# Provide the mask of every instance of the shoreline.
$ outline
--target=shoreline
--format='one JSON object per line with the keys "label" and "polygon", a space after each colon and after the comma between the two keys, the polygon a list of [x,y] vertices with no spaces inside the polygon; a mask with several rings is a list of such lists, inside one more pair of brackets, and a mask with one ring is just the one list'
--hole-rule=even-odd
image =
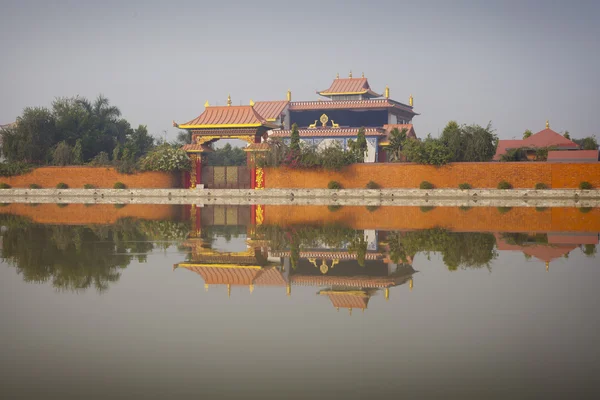
{"label": "shoreline", "polygon": [[479,206],[542,207],[600,207],[600,190],[550,189],[546,190],[520,189],[501,190],[495,189],[473,189],[469,190],[451,189],[433,189],[429,190],[415,189],[343,189],[339,190],[321,189],[266,189],[262,190],[240,189],[0,189],[0,203],[42,203],[127,204],[209,204],[238,205],[242,204],[319,205],[393,206],[463,206],[472,207]]}

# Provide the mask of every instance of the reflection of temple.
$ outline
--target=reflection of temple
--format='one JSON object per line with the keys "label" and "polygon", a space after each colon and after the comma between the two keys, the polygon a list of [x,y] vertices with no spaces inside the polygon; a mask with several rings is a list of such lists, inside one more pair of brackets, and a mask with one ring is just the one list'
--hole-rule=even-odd
{"label": "reflection of temple", "polygon": [[535,240],[535,235],[530,236],[531,240],[525,240],[520,243],[512,243],[500,234],[495,234],[496,239],[497,249],[501,251],[519,251],[523,253],[528,257],[533,257],[544,262],[547,270],[549,270],[550,263],[555,260],[566,256],[581,245],[591,244],[595,245],[599,243],[598,234],[593,233],[587,234],[548,233],[543,244]]}
{"label": "reflection of temple", "polygon": [[[291,295],[292,286],[312,286],[320,288],[317,294],[328,297],[335,309],[346,308],[351,313],[353,309],[366,310],[370,298],[380,291],[387,301],[391,288],[408,282],[411,290],[413,285],[412,276],[415,272],[410,264],[394,265],[387,256],[378,250],[377,237],[374,231],[364,233],[367,246],[364,262],[346,248],[332,249],[325,247],[300,250],[298,260],[293,260],[289,250],[271,249],[269,241],[258,238],[252,225],[246,227],[246,249],[238,252],[221,252],[211,248],[211,239],[205,234],[209,227],[199,225],[184,244],[191,250],[189,260],[175,265],[175,268],[184,268],[200,275],[204,281],[206,291],[212,286],[224,286],[230,296],[232,287],[247,287],[251,294],[259,286],[275,286],[285,288],[287,295]],[[228,221],[207,213],[214,213],[227,216],[238,215],[224,206],[221,211],[216,207],[193,211],[192,217],[207,220],[219,220],[226,223]],[[231,219],[233,224],[237,223],[237,217]],[[251,211],[255,218],[256,211]]]}

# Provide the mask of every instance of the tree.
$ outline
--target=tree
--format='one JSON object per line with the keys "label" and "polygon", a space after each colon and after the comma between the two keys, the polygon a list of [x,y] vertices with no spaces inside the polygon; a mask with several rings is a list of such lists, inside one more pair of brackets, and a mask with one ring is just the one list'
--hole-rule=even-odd
{"label": "tree", "polygon": [[299,152],[300,150],[300,137],[298,127],[296,123],[292,124],[291,141],[290,149],[295,152]]}
{"label": "tree", "polygon": [[440,137],[440,141],[448,148],[451,156],[450,162],[482,162],[491,160],[496,152],[497,142],[498,141],[490,122],[485,128],[477,124],[460,126],[454,121],[450,121],[444,129]]}
{"label": "tree", "polygon": [[216,149],[214,152],[208,153],[207,160],[206,164],[210,166],[242,166],[246,165],[247,161],[246,152],[241,148],[237,147],[233,147],[228,143],[221,148]]}
{"label": "tree", "polygon": [[43,164],[50,161],[50,150],[56,143],[57,134],[54,115],[48,109],[39,107],[33,108],[26,108],[21,116],[17,118],[17,122],[15,126],[1,131],[2,143],[2,151],[4,155],[9,162],[18,162],[23,161],[28,163]]}
{"label": "tree", "polygon": [[578,139],[572,140],[576,143],[584,150],[597,150],[598,148],[598,144],[596,139],[595,136],[592,136],[581,139]]}
{"label": "tree", "polygon": [[176,139],[174,143],[177,145],[182,146],[186,144],[191,144],[191,134],[189,131],[185,130],[180,130],[177,134]]}
{"label": "tree", "polygon": [[78,165],[84,164],[83,163],[83,156],[81,139],[78,139],[73,149],[73,164]]}
{"label": "tree", "polygon": [[366,138],[365,133],[365,128],[361,127],[358,132],[357,134],[356,149],[356,154],[357,162],[362,163],[368,152],[368,147]]}
{"label": "tree", "polygon": [[130,161],[134,161],[151,150],[154,146],[154,138],[148,134],[147,127],[143,125],[139,125],[137,129],[133,130],[127,137],[124,148],[124,154],[128,154],[126,158],[124,155],[123,159],[126,159]]}
{"label": "tree", "polygon": [[56,147],[53,152],[52,160],[54,165],[60,166],[64,166],[72,164],[73,156],[73,152],[71,147],[64,141],[61,141]]}
{"label": "tree", "polygon": [[401,131],[397,128],[395,128],[390,131],[390,134],[388,140],[389,144],[385,148],[385,150],[388,155],[388,160],[397,162],[401,160],[402,151],[408,138],[407,139],[407,134],[408,130],[404,127]]}
{"label": "tree", "polygon": [[565,131],[563,135],[566,139],[571,140],[571,138],[569,132],[570,131]]}
{"label": "tree", "polygon": [[434,139],[429,134],[423,142],[415,139],[410,139],[405,142],[404,152],[408,160],[409,161],[423,164],[436,165],[444,165],[451,161],[452,155],[449,148],[439,139]]}
{"label": "tree", "polygon": [[523,139],[525,139],[529,138],[533,134],[531,130],[527,129],[523,134]]}

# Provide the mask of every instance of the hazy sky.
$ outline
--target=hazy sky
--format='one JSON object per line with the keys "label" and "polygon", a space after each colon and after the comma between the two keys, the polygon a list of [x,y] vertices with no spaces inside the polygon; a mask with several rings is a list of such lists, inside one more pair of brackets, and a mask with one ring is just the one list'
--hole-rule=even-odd
{"label": "hazy sky", "polygon": [[363,70],[373,89],[380,92],[389,84],[392,98],[406,103],[412,92],[418,116],[413,120],[418,135],[437,134],[450,119],[483,125],[491,120],[501,138],[520,137],[524,129],[541,130],[547,118],[556,131],[569,130],[575,138],[600,133],[595,115],[600,106],[598,91],[600,87],[600,1],[507,1],[503,2],[431,1],[258,1],[70,1],[1,0],[0,5],[0,124],[14,121],[25,106],[49,106],[55,97],[80,95],[92,98],[101,93],[107,96],[133,125],[146,124],[155,136],[166,130],[172,139],[177,130],[171,127],[172,120],[182,123],[200,114],[207,99],[212,104],[224,104],[229,92],[235,104],[261,100],[285,99],[285,92],[291,88],[294,100],[316,100],[315,90],[327,88],[338,71],[344,77],[351,69],[357,77]]}

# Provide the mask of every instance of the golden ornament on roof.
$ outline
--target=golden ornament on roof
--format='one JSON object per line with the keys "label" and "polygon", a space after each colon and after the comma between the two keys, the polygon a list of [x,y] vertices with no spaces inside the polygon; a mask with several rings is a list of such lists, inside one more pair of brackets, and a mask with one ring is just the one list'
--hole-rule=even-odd
{"label": "golden ornament on roof", "polygon": [[231,106],[232,103],[230,95],[228,95],[227,102],[227,106]]}
{"label": "golden ornament on roof", "polygon": [[325,127],[327,123],[329,120],[328,116],[325,114],[323,114],[320,118],[320,122],[321,122],[323,127]]}

